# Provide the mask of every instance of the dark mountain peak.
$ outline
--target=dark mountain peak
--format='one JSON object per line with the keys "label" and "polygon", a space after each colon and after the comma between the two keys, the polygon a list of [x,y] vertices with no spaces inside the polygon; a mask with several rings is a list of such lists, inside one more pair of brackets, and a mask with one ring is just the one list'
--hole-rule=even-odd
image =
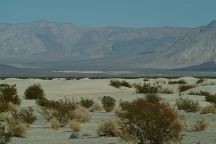
{"label": "dark mountain peak", "polygon": [[209,31],[211,31],[216,30],[216,20],[212,20],[214,21],[211,21],[208,25],[201,27],[200,32]]}

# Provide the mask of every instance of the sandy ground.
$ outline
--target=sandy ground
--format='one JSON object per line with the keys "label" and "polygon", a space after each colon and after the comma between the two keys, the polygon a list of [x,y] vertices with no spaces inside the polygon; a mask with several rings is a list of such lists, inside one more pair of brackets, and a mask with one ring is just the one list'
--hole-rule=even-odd
{"label": "sandy ground", "polygon": [[[26,100],[23,98],[25,89],[30,85],[36,83],[40,83],[45,92],[48,99],[72,99],[78,100],[82,97],[86,97],[94,99],[96,101],[100,101],[102,96],[106,95],[111,96],[117,100],[117,102],[121,100],[126,101],[131,101],[139,97],[144,96],[140,94],[136,94],[134,88],[128,88],[122,87],[119,89],[109,86],[110,79],[86,79],[88,78],[77,80],[68,80],[57,78],[52,80],[30,79],[24,79],[8,78],[10,79],[0,80],[0,83],[16,84],[18,91],[18,95],[22,97],[22,106],[24,107],[29,106],[33,107],[38,118],[36,122],[28,129],[27,134],[25,138],[13,138],[10,144],[79,144],[124,144],[125,142],[121,140],[117,137],[98,137],[96,133],[97,128],[100,123],[104,120],[114,118],[114,114],[112,112],[108,113],[104,112],[91,112],[92,116],[91,120],[84,125],[79,133],[83,137],[80,139],[69,139],[72,132],[72,130],[68,128],[62,128],[58,130],[53,130],[49,128],[49,124],[40,114],[40,108],[36,105],[34,100]],[[178,111],[180,115],[184,115],[186,123],[188,127],[192,126],[194,122],[200,119],[204,116],[209,120],[210,124],[208,128],[202,131],[194,132],[190,132],[186,130],[182,131],[182,144],[216,144],[216,114],[209,114],[201,115],[199,112],[195,113],[187,113],[182,111]],[[208,102],[204,101],[206,99],[202,96],[188,95],[189,91],[199,92],[200,90],[209,92],[215,95],[216,91],[216,79],[207,79],[201,84],[197,85],[193,88],[187,91],[182,93],[182,97],[187,97],[190,99],[197,100],[202,107],[209,104]],[[174,90],[174,94],[161,94],[163,100],[171,104],[175,104],[176,100],[179,96],[179,94],[177,91],[178,85],[169,85],[167,84],[169,80],[164,78],[158,78],[156,79],[149,79],[149,82],[153,83],[157,83],[161,84],[165,88],[170,88]],[[175,80],[184,79],[187,83],[195,85],[198,79],[190,77],[185,77],[177,79],[172,79]],[[144,77],[139,79],[127,79],[125,80],[131,83],[138,82],[143,82]]]}

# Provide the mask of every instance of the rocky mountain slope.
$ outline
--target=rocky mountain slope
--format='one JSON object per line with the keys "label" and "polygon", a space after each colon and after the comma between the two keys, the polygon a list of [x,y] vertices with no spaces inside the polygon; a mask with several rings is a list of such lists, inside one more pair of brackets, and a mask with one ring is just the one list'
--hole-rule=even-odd
{"label": "rocky mountain slope", "polygon": [[138,28],[116,27],[108,27],[94,28],[77,26],[69,23],[57,23],[46,21],[33,21],[35,22],[16,24],[0,24],[0,63],[21,64],[31,64],[31,65],[43,63],[52,64],[52,66],[63,64],[70,66],[78,65],[83,67],[87,66],[91,67],[98,66],[107,66],[131,68],[179,68],[197,65],[210,61],[215,61],[216,49],[216,21],[213,21],[209,24],[205,26],[196,28],[180,28],[172,27],[150,28]]}

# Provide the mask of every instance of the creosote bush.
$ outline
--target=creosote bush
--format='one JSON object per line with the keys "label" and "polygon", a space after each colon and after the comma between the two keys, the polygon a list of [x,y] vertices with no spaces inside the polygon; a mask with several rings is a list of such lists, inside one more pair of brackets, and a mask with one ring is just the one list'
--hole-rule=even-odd
{"label": "creosote bush", "polygon": [[17,96],[17,92],[16,85],[11,85],[13,86],[8,86],[1,90],[0,97],[0,103],[8,103],[10,102],[16,105],[20,105],[21,101],[18,95]]}
{"label": "creosote bush", "polygon": [[43,89],[42,89],[40,84],[35,84],[30,86],[25,90],[24,94],[26,99],[44,99],[45,94],[44,93]]}
{"label": "creosote bush", "polygon": [[215,104],[216,104],[216,95],[207,95],[209,96],[205,96],[205,100],[208,102]]}
{"label": "creosote bush", "polygon": [[130,88],[132,87],[129,82],[125,81],[126,80],[121,81],[117,80],[110,80],[110,86],[112,86],[116,88],[120,88],[122,86]]}
{"label": "creosote bush", "polygon": [[197,80],[196,84],[199,84],[204,82],[204,79],[201,79]]}
{"label": "creosote bush", "polygon": [[109,112],[112,111],[116,103],[116,100],[113,98],[109,96],[103,96],[103,97],[101,101],[102,104],[104,109],[107,111],[105,112]]}
{"label": "creosote bush", "polygon": [[168,84],[186,84],[188,83],[184,80],[180,80],[176,81],[171,80],[173,81],[169,81]]}
{"label": "creosote bush", "polygon": [[208,92],[201,91],[199,92],[194,92],[192,91],[187,94],[191,95],[195,95],[206,96],[210,96],[212,95]]}
{"label": "creosote bush", "polygon": [[47,118],[48,120],[53,117],[55,117],[59,122],[61,127],[65,126],[66,125],[69,118],[69,114],[77,108],[77,105],[75,101],[73,99],[72,101],[68,100],[57,100],[59,101],[44,99],[39,99],[38,101],[37,99],[37,104],[40,106],[44,109],[43,112]]}
{"label": "creosote bush", "polygon": [[171,89],[167,88],[163,88],[160,92],[160,93],[169,94],[173,94],[175,92]]}
{"label": "creosote bush", "polygon": [[105,121],[99,125],[97,132],[97,133],[99,136],[114,137],[119,136],[121,133],[121,131],[116,121],[112,120],[107,120]]}
{"label": "creosote bush", "polygon": [[176,101],[177,108],[180,110],[183,110],[187,112],[196,112],[200,110],[200,107],[198,101],[196,101],[196,102],[187,98],[188,99],[178,98]]}
{"label": "creosote bush", "polygon": [[90,108],[94,103],[94,100],[92,99],[85,98],[81,98],[80,103],[80,105],[86,108]]}
{"label": "creosote bush", "polygon": [[183,92],[192,88],[194,88],[194,86],[190,85],[181,85],[178,87],[179,91],[179,92]]}
{"label": "creosote bush", "polygon": [[136,83],[133,85],[136,90],[136,93],[140,94],[145,93],[159,93],[160,89],[160,87],[158,86],[154,86],[149,83],[142,83],[144,84],[138,83]]}
{"label": "creosote bush", "polygon": [[32,107],[26,107],[28,108],[23,108],[21,111],[17,112],[13,112],[12,115],[13,117],[19,120],[28,124],[32,124],[37,118],[36,117],[33,113],[33,111]]}
{"label": "creosote bush", "polygon": [[180,133],[182,128],[182,124],[177,114],[173,108],[167,103],[165,103],[161,101],[154,101],[152,102],[142,98],[138,98],[140,99],[137,99],[132,102],[122,102],[120,105],[122,112],[118,112],[118,116],[120,119],[123,135],[127,135],[125,136],[121,136],[124,138],[128,137],[132,138],[132,140],[139,144],[162,144],[166,143],[179,141],[180,137]]}

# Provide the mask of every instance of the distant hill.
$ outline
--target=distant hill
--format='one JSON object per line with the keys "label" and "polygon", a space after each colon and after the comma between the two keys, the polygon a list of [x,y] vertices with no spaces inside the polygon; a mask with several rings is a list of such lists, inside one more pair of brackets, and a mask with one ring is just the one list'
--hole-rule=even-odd
{"label": "distant hill", "polygon": [[[156,28],[147,28],[111,27],[105,27],[95,28],[78,26],[70,23],[58,23],[47,21],[34,21],[34,22],[15,24],[0,24],[0,62],[4,64],[22,64],[30,66],[40,66],[45,68],[50,67],[84,68],[88,67],[88,69],[93,68],[109,67],[112,69],[146,69],[150,68],[167,69],[172,69],[188,67],[205,63],[211,61],[215,61],[216,51],[216,21],[213,21],[209,24],[205,26],[194,28],[164,27]],[[11,69],[8,67],[3,67],[6,69]]]}

